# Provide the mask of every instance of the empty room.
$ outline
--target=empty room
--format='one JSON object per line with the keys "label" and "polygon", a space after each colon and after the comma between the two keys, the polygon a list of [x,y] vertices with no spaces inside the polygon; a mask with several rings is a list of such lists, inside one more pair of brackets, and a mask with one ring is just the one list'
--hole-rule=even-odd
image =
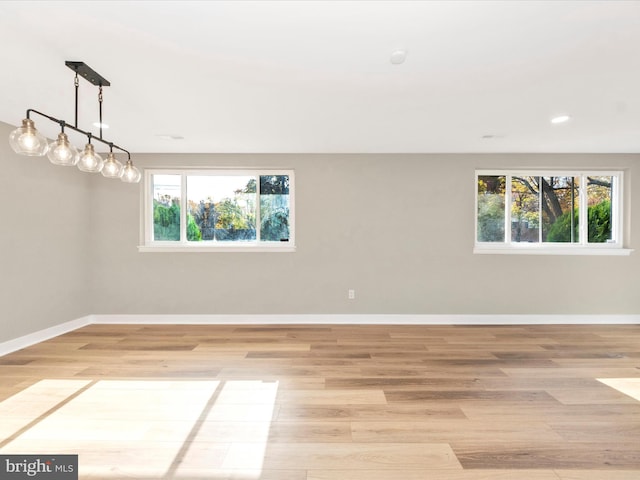
{"label": "empty room", "polygon": [[0,245],[0,479],[340,480],[638,480],[640,474],[640,218],[640,1],[143,1],[1,1],[0,160],[5,208]]}

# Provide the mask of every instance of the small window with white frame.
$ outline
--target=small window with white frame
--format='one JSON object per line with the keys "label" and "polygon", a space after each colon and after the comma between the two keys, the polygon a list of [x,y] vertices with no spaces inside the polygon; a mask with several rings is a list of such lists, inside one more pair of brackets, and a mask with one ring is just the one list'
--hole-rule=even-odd
{"label": "small window with white frame", "polygon": [[629,254],[631,250],[623,249],[622,237],[623,171],[563,171],[513,170],[477,170],[475,177],[476,192],[475,239],[474,253],[604,254]]}
{"label": "small window with white frame", "polygon": [[194,252],[213,251],[293,251],[295,247],[294,212],[294,175],[292,170],[227,169],[212,168],[208,169],[151,169],[145,171],[144,188],[143,244],[139,247],[139,251],[190,251]]}

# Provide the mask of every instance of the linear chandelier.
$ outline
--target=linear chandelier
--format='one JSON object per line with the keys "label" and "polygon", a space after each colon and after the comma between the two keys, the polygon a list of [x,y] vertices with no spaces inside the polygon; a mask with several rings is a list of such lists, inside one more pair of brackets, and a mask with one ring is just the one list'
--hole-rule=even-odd
{"label": "linear chandelier", "polygon": [[[141,172],[133,165],[130,152],[108,140],[103,139],[102,134],[103,123],[102,119],[103,87],[110,86],[109,82],[83,62],[65,61],[66,66],[75,71],[75,121],[73,125],[33,109],[27,109],[26,118],[22,120],[22,126],[13,131],[9,137],[9,143],[16,153],[29,156],[47,156],[52,164],[64,166],[77,166],[82,172],[100,173],[107,178],[118,178],[127,183],[138,183],[141,178]],[[99,87],[99,137],[94,136],[91,132],[78,128],[78,103],[79,75],[94,85]],[[61,131],[56,140],[50,143],[35,127],[35,123],[29,116],[34,113],[60,125]],[[88,141],[82,152],[70,143],[64,128],[67,128],[86,136]],[[109,152],[105,160],[95,151],[92,139],[109,146]],[[118,150],[127,154],[127,160],[124,165],[116,159],[114,149]]]}

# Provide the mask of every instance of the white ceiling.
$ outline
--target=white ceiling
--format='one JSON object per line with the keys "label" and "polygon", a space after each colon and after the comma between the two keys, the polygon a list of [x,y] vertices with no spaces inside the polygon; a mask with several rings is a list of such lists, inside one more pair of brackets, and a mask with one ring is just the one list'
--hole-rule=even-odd
{"label": "white ceiling", "polygon": [[[26,2],[0,1],[0,90],[0,121],[18,125],[28,107],[74,123],[73,72],[64,65],[65,60],[83,61],[112,83],[104,92],[105,137],[132,152],[316,152],[321,153],[440,152],[640,152],[640,2],[636,1],[227,1]],[[97,87],[81,80],[79,126],[87,130],[98,117]],[[38,129],[54,137],[58,126],[34,115]],[[392,65],[389,57],[398,48],[408,51],[404,65]],[[567,124],[552,125],[549,118],[565,112],[573,117]],[[182,136],[182,140],[167,140],[160,135]]]}

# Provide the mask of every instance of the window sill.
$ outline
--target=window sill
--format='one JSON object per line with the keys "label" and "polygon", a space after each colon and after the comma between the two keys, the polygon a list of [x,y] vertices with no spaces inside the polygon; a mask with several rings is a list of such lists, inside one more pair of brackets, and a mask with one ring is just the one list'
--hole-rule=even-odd
{"label": "window sill", "polygon": [[210,246],[198,244],[192,245],[178,244],[180,245],[141,245],[137,247],[139,253],[263,253],[267,252],[272,253],[291,253],[296,251],[295,245],[264,245],[250,244],[241,246],[237,245],[216,244],[215,246]]}
{"label": "window sill", "polygon": [[567,255],[616,256],[629,256],[635,250],[627,248],[605,248],[583,247],[574,246],[568,247],[562,247],[536,246],[527,245],[525,246],[474,246],[473,254],[510,255]]}

